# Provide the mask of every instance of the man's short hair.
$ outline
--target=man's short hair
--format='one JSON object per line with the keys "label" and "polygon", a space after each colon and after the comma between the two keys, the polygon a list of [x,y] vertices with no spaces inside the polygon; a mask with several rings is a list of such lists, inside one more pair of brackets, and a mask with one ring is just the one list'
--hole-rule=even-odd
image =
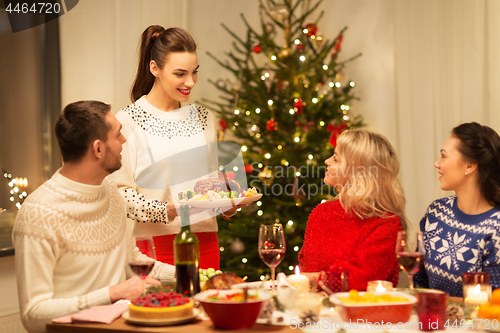
{"label": "man's short hair", "polygon": [[107,141],[107,134],[110,129],[110,124],[106,124],[105,116],[111,109],[110,105],[97,101],[80,101],[69,104],[65,107],[57,118],[55,126],[55,133],[60,149],[62,157],[64,162],[79,162],[86,154],[90,144],[96,140]]}

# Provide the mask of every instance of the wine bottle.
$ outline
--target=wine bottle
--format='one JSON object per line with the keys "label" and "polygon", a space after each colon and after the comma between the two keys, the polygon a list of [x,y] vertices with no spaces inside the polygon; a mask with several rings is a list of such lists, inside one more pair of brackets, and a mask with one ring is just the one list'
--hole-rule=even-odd
{"label": "wine bottle", "polygon": [[177,234],[174,240],[174,258],[176,269],[176,291],[185,296],[192,296],[200,292],[199,271],[199,244],[197,236],[190,231],[189,212],[189,207],[186,205],[181,205],[181,230],[179,234]]}

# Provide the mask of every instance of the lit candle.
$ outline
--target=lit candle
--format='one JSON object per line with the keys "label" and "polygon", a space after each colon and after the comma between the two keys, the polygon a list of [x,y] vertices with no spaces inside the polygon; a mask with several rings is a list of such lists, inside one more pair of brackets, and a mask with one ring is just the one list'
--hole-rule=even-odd
{"label": "lit candle", "polygon": [[375,291],[378,292],[385,292],[386,290],[386,289],[382,284],[380,281],[377,286]]}
{"label": "lit candle", "polygon": [[488,302],[489,301],[489,297],[487,292],[481,290],[481,286],[482,285],[478,284],[476,286],[468,288],[466,294],[466,298],[464,301],[469,303],[474,304],[480,305]]}
{"label": "lit candle", "polygon": [[376,280],[374,281],[369,281],[367,287],[367,292],[382,292],[391,291],[393,290],[393,286],[391,282],[390,281]]}
{"label": "lit candle", "polygon": [[290,275],[287,279],[288,283],[299,290],[300,293],[304,293],[309,291],[310,284],[309,283],[309,279],[304,275],[300,275],[300,270],[298,266],[296,266],[294,275]]}

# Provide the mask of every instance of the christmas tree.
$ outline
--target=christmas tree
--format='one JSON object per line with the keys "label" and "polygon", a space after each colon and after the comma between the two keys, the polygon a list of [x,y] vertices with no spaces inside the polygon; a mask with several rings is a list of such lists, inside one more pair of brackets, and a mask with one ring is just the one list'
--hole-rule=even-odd
{"label": "christmas tree", "polygon": [[[257,246],[258,231],[261,224],[281,223],[285,228],[287,250],[285,258],[276,270],[289,274],[298,263],[298,253],[302,245],[308,217],[312,209],[323,200],[333,199],[334,188],[322,183],[326,168],[323,161],[333,154],[337,136],[345,129],[362,125],[359,117],[352,118],[349,111],[351,102],[357,99],[353,93],[354,81],[346,80],[344,70],[347,63],[357,58],[360,54],[343,61],[338,60],[343,38],[346,28],[342,29],[331,42],[319,33],[319,22],[324,12],[312,19],[322,0],[313,3],[309,0],[285,0],[279,3],[273,0],[260,0],[260,34],[249,25],[243,14],[241,16],[248,30],[245,39],[239,37],[223,24],[222,25],[235,40],[233,44],[234,50],[226,53],[230,60],[223,62],[208,53],[215,61],[234,75],[234,80],[210,80],[222,93],[221,102],[205,99],[200,103],[218,113],[220,118],[219,142],[229,137],[241,146],[246,164],[245,168],[248,185],[257,189],[263,196],[260,200],[243,209],[226,225],[219,223],[219,240],[221,248],[221,269],[249,276],[249,281],[261,279],[270,270],[259,257]],[[227,131],[232,133],[224,138]]]}

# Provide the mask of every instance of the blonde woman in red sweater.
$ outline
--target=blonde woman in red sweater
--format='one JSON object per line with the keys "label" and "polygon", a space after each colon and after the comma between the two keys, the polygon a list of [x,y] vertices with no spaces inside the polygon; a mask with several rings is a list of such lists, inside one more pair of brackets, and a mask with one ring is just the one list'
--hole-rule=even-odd
{"label": "blonde woman in red sweater", "polygon": [[399,230],[406,230],[405,200],[402,188],[398,179],[399,163],[394,149],[385,137],[366,130],[357,129],[344,132],[339,136],[334,155],[325,161],[327,169],[324,179],[325,184],[334,186],[338,194],[335,200],[319,204],[310,214],[305,235],[303,246],[299,254],[299,262],[303,272],[318,272],[332,267],[348,269],[349,277],[349,289],[366,290],[367,282],[373,280],[389,280],[396,286],[398,282],[398,264],[395,252],[397,234]]}

